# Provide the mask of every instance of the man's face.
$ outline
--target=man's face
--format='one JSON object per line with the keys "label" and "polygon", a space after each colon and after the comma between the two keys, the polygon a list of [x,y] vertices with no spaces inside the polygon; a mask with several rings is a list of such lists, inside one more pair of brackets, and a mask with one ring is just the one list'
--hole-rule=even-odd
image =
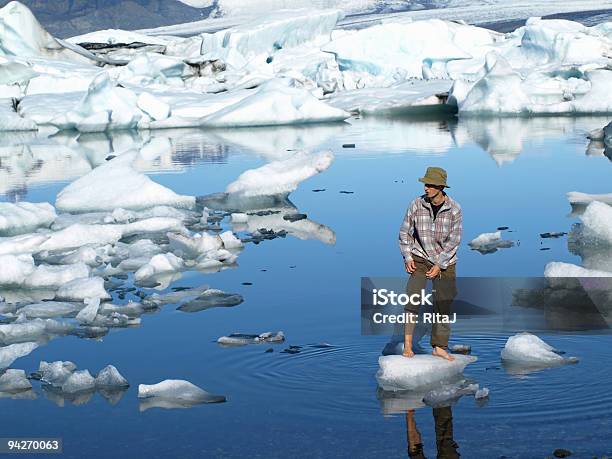
{"label": "man's face", "polygon": [[442,186],[435,185],[431,184],[426,184],[424,185],[424,189],[426,196],[430,199],[432,199],[436,197],[442,191],[444,187]]}

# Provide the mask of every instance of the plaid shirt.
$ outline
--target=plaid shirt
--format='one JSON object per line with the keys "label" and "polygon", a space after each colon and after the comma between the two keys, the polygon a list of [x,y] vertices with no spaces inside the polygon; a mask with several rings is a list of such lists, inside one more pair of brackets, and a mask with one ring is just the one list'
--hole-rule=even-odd
{"label": "plaid shirt", "polygon": [[405,261],[410,261],[413,255],[419,256],[444,269],[456,262],[457,258],[456,254],[460,243],[462,230],[462,213],[460,205],[448,196],[443,205],[439,210],[434,221],[433,211],[429,202],[425,198],[425,194],[414,200],[408,208],[399,232],[399,241],[400,249]]}

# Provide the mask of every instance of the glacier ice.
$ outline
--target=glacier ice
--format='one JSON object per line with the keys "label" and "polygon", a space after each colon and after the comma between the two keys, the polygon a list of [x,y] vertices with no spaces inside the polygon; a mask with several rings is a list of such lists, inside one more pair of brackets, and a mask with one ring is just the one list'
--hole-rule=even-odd
{"label": "glacier ice", "polygon": [[182,380],[165,380],[161,382],[153,385],[140,384],[138,388],[138,398],[141,399],[141,411],[154,407],[169,408],[187,408],[198,404],[207,403],[217,403],[226,401],[226,396],[214,395],[207,392],[188,381]]}
{"label": "glacier ice", "polygon": [[239,346],[251,344],[274,343],[284,342],[285,338],[283,331],[277,332],[267,332],[259,334],[251,334],[235,333],[218,338],[217,342],[222,345],[229,346]]}
{"label": "glacier ice", "polygon": [[479,251],[482,254],[488,254],[496,252],[500,248],[508,248],[513,246],[515,242],[508,240],[502,240],[501,231],[490,233],[485,233],[481,234],[471,241],[468,244],[471,249]]}
{"label": "glacier ice", "polygon": [[95,380],[91,375],[88,370],[78,370],[70,374],[60,387],[62,391],[69,394],[81,392],[95,390]]}
{"label": "glacier ice", "polygon": [[391,391],[398,390],[416,390],[436,386],[443,382],[449,382],[456,378],[460,377],[464,369],[467,365],[476,361],[476,356],[454,355],[455,361],[450,361],[430,355],[417,354],[413,358],[408,358],[398,355],[379,356],[379,370],[376,375],[379,386],[383,389]]}
{"label": "glacier ice", "polygon": [[100,277],[93,277],[89,278],[81,278],[73,280],[61,286],[57,291],[55,297],[56,300],[72,301],[82,301],[87,298],[110,299],[110,295],[106,291],[104,287],[104,279]]}
{"label": "glacier ice", "polygon": [[41,319],[50,318],[65,317],[74,315],[76,313],[81,310],[81,306],[74,303],[51,301],[47,301],[43,302],[29,304],[18,309],[18,315],[25,315],[27,319],[43,318]]}
{"label": "glacier ice", "polygon": [[501,353],[502,360],[510,364],[528,366],[532,365],[541,366],[553,366],[571,363],[575,363],[579,360],[574,357],[565,357],[555,352],[554,348],[546,343],[535,335],[524,332],[510,337],[507,341],[504,348]]}
{"label": "glacier ice", "polygon": [[72,362],[68,361],[59,361],[51,362],[41,361],[39,365],[39,369],[38,371],[41,377],[41,381],[52,386],[61,387],[64,383],[76,369],[76,365]]}
{"label": "glacier ice", "polygon": [[0,202],[0,235],[8,236],[20,234],[29,232],[39,227],[49,227],[56,217],[55,209],[49,203],[31,203],[27,202],[11,203]]}
{"label": "glacier ice", "polygon": [[109,389],[115,389],[128,387],[129,385],[128,381],[120,374],[116,367],[112,365],[108,365],[99,372],[95,379],[95,385],[98,389],[102,388]]}
{"label": "glacier ice", "polygon": [[26,391],[32,389],[32,386],[30,382],[27,378],[24,370],[12,369],[8,369],[2,373],[0,370],[0,392],[10,392],[10,393]]}
{"label": "glacier ice", "polygon": [[29,354],[39,346],[39,344],[35,342],[26,342],[24,343],[18,343],[0,347],[0,369],[6,368],[12,365],[14,361]]}
{"label": "glacier ice", "polygon": [[195,198],[188,196],[182,196],[165,187],[154,182],[145,175],[134,169],[133,164],[138,158],[138,152],[127,152],[97,168],[69,185],[58,194],[56,202],[57,208],[63,211],[97,211],[104,210],[111,211],[118,208],[138,210],[161,205],[172,206],[182,208],[192,208],[195,204]]}
{"label": "glacier ice", "polygon": [[78,312],[76,316],[76,320],[84,324],[89,324],[93,322],[97,316],[100,304],[100,298],[86,298],[84,301],[86,306]]}
{"label": "glacier ice", "polygon": [[290,193],[295,190],[301,182],[329,168],[334,158],[332,151],[325,151],[314,154],[299,152],[286,159],[271,162],[259,168],[249,170],[241,174],[237,180],[228,185],[226,191],[231,194],[247,197],[282,195]]}

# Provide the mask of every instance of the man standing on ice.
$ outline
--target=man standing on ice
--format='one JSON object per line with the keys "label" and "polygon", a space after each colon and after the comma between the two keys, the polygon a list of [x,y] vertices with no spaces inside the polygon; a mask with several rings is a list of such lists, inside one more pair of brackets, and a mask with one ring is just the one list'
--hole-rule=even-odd
{"label": "man standing on ice", "polygon": [[[425,194],[417,198],[409,205],[399,232],[399,243],[406,270],[410,275],[406,289],[409,295],[420,294],[429,279],[433,281],[433,310],[438,316],[448,319],[451,304],[456,294],[455,284],[457,253],[461,238],[462,226],[462,213],[460,205],[448,196],[443,189],[448,188],[446,171],[438,167],[428,167],[425,176],[417,179],[424,184]],[[434,355],[450,360],[455,360],[447,351],[451,325],[443,320],[434,322],[432,326],[431,343]],[[412,337],[416,322],[406,322],[404,334],[404,357],[413,357]],[[407,304],[407,311],[418,315],[418,306]]]}

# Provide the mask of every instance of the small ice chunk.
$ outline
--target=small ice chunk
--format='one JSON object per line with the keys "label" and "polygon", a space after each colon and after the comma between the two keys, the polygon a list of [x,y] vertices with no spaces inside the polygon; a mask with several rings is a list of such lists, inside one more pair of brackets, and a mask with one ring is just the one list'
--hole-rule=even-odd
{"label": "small ice chunk", "polygon": [[54,299],[65,300],[83,301],[86,298],[110,299],[111,298],[104,288],[104,279],[100,277],[94,277],[90,278],[82,278],[71,281],[59,288]]}
{"label": "small ice chunk", "polygon": [[214,395],[209,393],[189,382],[184,380],[165,380],[161,382],[153,385],[140,384],[138,388],[138,398],[145,399],[154,398],[162,402],[167,402],[171,404],[171,407],[187,407],[198,404],[207,403],[217,403],[226,401],[226,396]]}
{"label": "small ice chunk", "polygon": [[93,323],[98,313],[100,302],[100,298],[86,298],[84,302],[85,302],[86,306],[76,315],[76,320],[84,324],[89,324]]}
{"label": "small ice chunk", "polygon": [[512,364],[531,365],[550,365],[552,366],[569,363],[578,363],[577,357],[564,357],[555,352],[554,348],[546,343],[538,337],[532,334],[524,332],[510,337],[507,341],[504,348],[501,353],[501,357],[504,361]]}
{"label": "small ice chunk", "polygon": [[301,182],[329,168],[334,158],[332,151],[324,151],[314,154],[299,152],[288,158],[271,162],[259,168],[249,170],[241,174],[237,180],[228,185],[226,191],[231,194],[245,197],[285,195],[295,190]]}
{"label": "small ice chunk", "polygon": [[466,344],[456,344],[451,347],[452,352],[456,353],[465,354],[469,354],[471,351],[471,346]]}
{"label": "small ice chunk", "polygon": [[109,365],[100,371],[95,379],[95,384],[97,388],[107,388],[105,389],[114,388],[121,388],[128,387],[129,385],[128,381],[120,374],[116,367]]}
{"label": "small ice chunk", "polygon": [[232,307],[242,303],[244,301],[242,296],[238,294],[227,293],[217,289],[207,289],[197,297],[186,302],[177,308],[179,310],[185,312],[198,312],[215,307]]}
{"label": "small ice chunk", "polygon": [[26,278],[24,282],[26,286],[34,288],[56,288],[76,279],[89,277],[90,273],[90,268],[83,263],[77,263],[66,265],[51,265],[41,264]]}
{"label": "small ice chunk", "polygon": [[0,347],[0,369],[6,368],[12,365],[14,361],[31,353],[35,349],[39,346],[37,342],[24,342],[26,343],[21,343]]}
{"label": "small ice chunk", "polygon": [[61,387],[76,369],[76,365],[69,361],[57,361],[49,363],[42,360],[39,365],[39,372],[41,376],[41,381],[42,381],[55,387]]}
{"label": "small ice chunk", "polygon": [[592,201],[587,207],[584,213],[581,217],[583,228],[581,237],[594,240],[597,242],[608,244],[612,244],[612,207],[602,202]]}
{"label": "small ice chunk", "polygon": [[24,202],[12,203],[0,202],[0,235],[6,236],[9,235],[16,235],[28,232],[40,227],[49,227],[56,217],[56,212],[52,205],[45,203],[34,203]]}
{"label": "small ice chunk", "polygon": [[281,331],[275,333],[271,332],[266,332],[259,334],[251,334],[233,333],[228,336],[223,336],[218,339],[218,343],[222,345],[233,346],[239,346],[251,344],[259,344],[268,342],[277,343],[283,342],[285,339],[284,333]]}
{"label": "small ice chunk", "polygon": [[26,305],[18,310],[18,314],[23,314],[27,319],[43,318],[41,319],[49,318],[64,317],[69,316],[80,310],[80,307],[73,303],[50,301],[45,301],[43,302]]}
{"label": "small ice chunk", "polygon": [[30,274],[36,269],[34,263],[32,256],[27,254],[16,255],[8,254],[6,255],[0,255],[0,265],[2,268],[0,271],[0,285],[21,285]]}
{"label": "small ice chunk", "polygon": [[475,399],[477,399],[478,400],[487,398],[489,395],[489,389],[485,387],[478,389],[476,393],[475,394]]}
{"label": "small ice chunk", "polygon": [[32,386],[30,382],[27,378],[24,370],[12,369],[7,369],[4,373],[0,373],[0,392],[20,392],[32,389]]}
{"label": "small ice chunk", "polygon": [[88,370],[79,370],[81,371],[76,371],[69,376],[61,386],[62,391],[70,394],[75,393],[81,392],[88,391],[95,389],[95,380],[91,375]]}
{"label": "small ice chunk", "polygon": [[395,355],[383,356],[379,357],[379,370],[376,377],[381,388],[385,390],[416,390],[438,385],[442,382],[449,381],[460,376],[466,365],[474,362],[478,359],[474,356],[454,355],[455,361],[450,361],[430,355],[422,355],[418,354],[411,358]]}
{"label": "small ice chunk", "polygon": [[227,231],[220,234],[219,236],[223,242],[224,248],[229,250],[241,248],[243,245],[241,241],[230,231]]}
{"label": "small ice chunk", "polygon": [[514,245],[513,241],[506,240],[502,240],[501,235],[501,231],[490,233],[484,233],[480,235],[468,243],[468,244],[471,249],[479,251],[482,254],[488,254],[496,252],[500,248],[508,248]]}
{"label": "small ice chunk", "polygon": [[134,274],[134,279],[138,282],[151,278],[159,274],[178,272],[184,268],[184,263],[182,259],[171,253],[165,253],[163,254],[158,254],[152,257],[148,263],[140,267]]}
{"label": "small ice chunk", "polygon": [[169,233],[167,235],[169,240],[171,249],[176,251],[180,251],[180,255],[190,258],[196,258],[205,253],[223,248],[223,240],[218,236],[205,233],[197,234],[197,233],[190,237],[181,234]]}

